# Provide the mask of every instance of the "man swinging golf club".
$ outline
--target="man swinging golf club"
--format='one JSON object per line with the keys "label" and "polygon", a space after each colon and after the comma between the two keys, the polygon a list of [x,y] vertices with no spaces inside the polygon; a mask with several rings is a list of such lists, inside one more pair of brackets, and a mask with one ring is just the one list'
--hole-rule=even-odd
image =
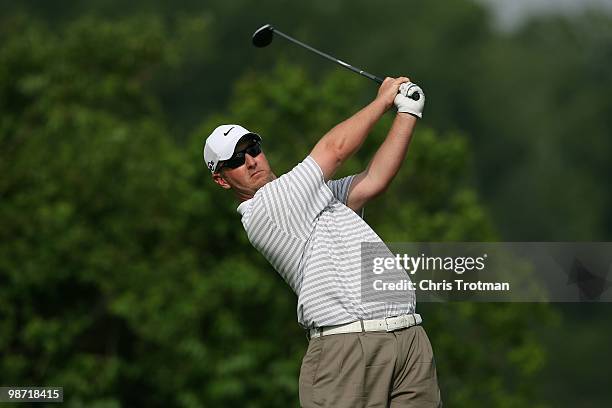
{"label": "man swinging golf club", "polygon": [[[402,301],[362,302],[361,279],[361,242],[383,242],[360,215],[366,203],[384,191],[398,171],[404,159],[417,119],[421,117],[425,100],[422,90],[405,77],[385,78],[372,102],[325,134],[301,163],[279,178],[274,174],[260,146],[261,137],[236,124],[218,126],[206,140],[203,156],[215,183],[225,189],[231,189],[240,203],[237,209],[250,242],[271,264],[298,296],[297,320],[307,331],[309,345],[301,366],[299,381],[300,404],[304,407],[439,407],[441,402],[432,348],[415,309],[416,303],[413,291],[405,291]],[[397,107],[397,114],[387,135],[364,172],[336,180],[331,178],[345,160],[359,149],[372,127],[393,104]],[[420,95],[417,101],[411,97],[417,91]]]}

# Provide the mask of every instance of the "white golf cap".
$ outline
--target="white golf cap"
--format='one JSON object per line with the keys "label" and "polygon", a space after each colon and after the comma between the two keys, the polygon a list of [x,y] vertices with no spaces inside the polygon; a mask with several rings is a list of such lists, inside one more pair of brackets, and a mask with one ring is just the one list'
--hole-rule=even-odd
{"label": "white golf cap", "polygon": [[239,125],[233,124],[220,125],[210,134],[206,140],[203,152],[204,159],[207,167],[213,174],[219,162],[220,161],[227,160],[233,155],[235,147],[241,138],[246,135],[251,135],[255,136],[257,140],[261,140],[260,136]]}

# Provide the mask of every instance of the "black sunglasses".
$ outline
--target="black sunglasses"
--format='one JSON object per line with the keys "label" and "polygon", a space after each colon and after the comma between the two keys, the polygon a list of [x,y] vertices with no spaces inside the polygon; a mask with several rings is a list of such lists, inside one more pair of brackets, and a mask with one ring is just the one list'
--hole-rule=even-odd
{"label": "black sunglasses", "polygon": [[246,153],[253,157],[258,156],[262,150],[259,141],[254,141],[254,143],[243,150],[234,153],[232,157],[218,164],[217,171],[221,170],[221,168],[226,167],[234,169],[241,166],[245,163],[245,159]]}

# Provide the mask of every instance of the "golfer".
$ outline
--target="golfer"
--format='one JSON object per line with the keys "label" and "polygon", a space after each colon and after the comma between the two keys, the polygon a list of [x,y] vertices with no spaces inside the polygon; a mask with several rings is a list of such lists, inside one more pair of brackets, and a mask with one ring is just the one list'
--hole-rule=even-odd
{"label": "golfer", "polygon": [[[335,126],[319,140],[307,157],[290,171],[279,177],[274,174],[261,147],[261,137],[234,123],[217,127],[207,139],[204,148],[204,159],[215,183],[225,189],[232,190],[240,203],[237,209],[250,242],[271,264],[298,296],[297,320],[307,331],[309,345],[301,366],[299,381],[299,396],[302,407],[439,407],[441,403],[432,348],[415,309],[416,303],[413,290],[403,292],[401,301],[397,302],[397,293],[389,294],[389,301],[365,302],[362,298],[361,242],[383,242],[363,219],[363,209],[368,201],[385,191],[403,162],[417,119],[421,118],[425,100],[422,90],[405,77],[384,79],[374,100],[351,117]],[[361,146],[372,127],[393,104],[398,110],[387,136],[363,172],[333,181],[334,172]],[[416,91],[422,96],[416,101],[410,98]]]}

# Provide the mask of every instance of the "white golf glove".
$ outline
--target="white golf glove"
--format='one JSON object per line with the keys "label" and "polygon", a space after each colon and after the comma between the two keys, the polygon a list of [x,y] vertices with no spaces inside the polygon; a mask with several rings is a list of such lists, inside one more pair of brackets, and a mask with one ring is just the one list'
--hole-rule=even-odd
{"label": "white golf glove", "polygon": [[[418,117],[418,118],[422,118],[422,114],[425,102],[425,96],[421,88],[417,85],[411,82],[405,82],[400,85],[399,90],[400,91],[394,99],[394,103],[399,112],[405,113],[409,113]],[[417,91],[420,95],[419,99],[416,101],[410,97]]]}

